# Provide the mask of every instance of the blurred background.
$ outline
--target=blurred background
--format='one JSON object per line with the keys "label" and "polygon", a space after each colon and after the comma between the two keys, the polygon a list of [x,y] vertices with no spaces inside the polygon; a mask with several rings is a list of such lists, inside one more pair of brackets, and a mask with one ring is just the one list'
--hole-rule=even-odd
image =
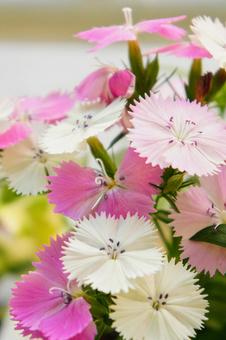
{"label": "blurred background", "polygon": [[[55,90],[72,90],[81,79],[101,63],[108,63],[120,66],[127,60],[127,53],[126,44],[116,44],[94,54],[86,53],[90,46],[73,38],[73,33],[96,26],[124,23],[124,19],[121,11],[122,7],[129,6],[133,8],[134,22],[146,19],[186,14],[188,19],[180,24],[187,28],[191,18],[200,15],[217,16],[225,22],[226,0],[111,0],[0,0],[0,96],[43,95]],[[53,213],[45,198],[41,196],[37,198],[16,198],[5,186],[1,185],[0,192],[0,318],[1,322],[0,335],[0,340],[22,339],[18,333],[14,333],[13,328],[7,317],[6,308],[7,302],[15,277],[28,269],[36,251],[42,243],[46,243],[51,235],[64,230],[66,222],[62,217]],[[182,73],[188,68],[190,63],[167,56],[160,59],[164,70],[172,70],[175,65],[179,66]],[[159,40],[155,37],[147,36],[140,36],[144,50],[163,43],[163,39]]]}

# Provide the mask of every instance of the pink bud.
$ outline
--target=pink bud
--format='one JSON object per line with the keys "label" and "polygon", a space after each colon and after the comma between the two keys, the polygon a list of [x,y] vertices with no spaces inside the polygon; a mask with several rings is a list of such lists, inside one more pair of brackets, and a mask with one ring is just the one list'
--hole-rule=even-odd
{"label": "pink bud", "polygon": [[114,71],[114,70],[116,70],[111,67],[106,66],[106,67],[99,68],[99,69],[89,74],[75,89],[75,95],[77,100],[82,101],[93,101],[100,100],[105,102],[109,102],[109,95],[110,97],[108,86],[108,80],[110,76]]}
{"label": "pink bud", "polygon": [[129,97],[133,94],[135,86],[135,77],[133,73],[132,73],[128,70],[118,70],[110,77],[109,82],[109,88],[113,97],[115,98],[118,97]]}

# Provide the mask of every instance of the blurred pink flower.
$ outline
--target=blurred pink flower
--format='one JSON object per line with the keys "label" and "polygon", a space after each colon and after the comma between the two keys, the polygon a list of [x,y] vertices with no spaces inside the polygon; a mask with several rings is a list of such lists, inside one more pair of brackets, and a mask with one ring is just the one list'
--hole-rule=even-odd
{"label": "blurred pink flower", "polygon": [[182,38],[186,33],[183,29],[172,24],[185,19],[185,16],[181,16],[168,18],[164,18],[151,20],[142,21],[134,25],[132,21],[132,8],[123,8],[123,12],[125,17],[125,25],[116,25],[112,26],[95,28],[85,31],[76,34],[75,36],[81,39],[86,40],[92,43],[97,43],[91,51],[96,51],[109,45],[116,42],[123,41],[132,41],[137,39],[137,33],[144,32],[153,34],[157,34],[165,38],[172,40],[178,40]]}
{"label": "blurred pink flower", "polygon": [[149,50],[145,53],[145,55],[156,54],[166,53],[174,55],[178,57],[185,57],[193,59],[210,58],[212,57],[208,51],[203,47],[199,46],[199,45],[192,42],[187,42],[183,41],[185,42],[175,43],[177,44],[166,45],[162,47],[157,48],[153,48]]}
{"label": "blurred pink flower", "polygon": [[161,183],[161,176],[162,172],[159,167],[155,167],[145,164],[145,159],[140,158],[130,147],[124,157],[122,162],[113,178],[108,177],[104,171],[99,171],[89,168],[85,168],[80,166],[74,162],[63,163],[61,167],[55,169],[57,176],[50,176],[50,183],[49,188],[51,191],[49,195],[49,202],[56,205],[55,211],[66,215],[74,219],[78,219],[91,213],[104,211],[108,214],[114,215],[118,217],[121,215],[125,217],[129,211],[132,214],[138,213],[139,216],[144,216],[148,217],[149,213],[153,211],[153,203],[151,195],[156,193],[156,190],[152,184],[157,185]]}
{"label": "blurred pink flower", "polygon": [[106,104],[110,103],[115,99],[119,97],[129,97],[133,94],[135,85],[135,77],[131,71],[127,70],[120,70],[114,67],[108,66],[104,66],[93,72],[86,77],[75,89],[75,97],[78,101],[83,102],[93,102],[100,101]]}
{"label": "blurred pink flower", "polygon": [[23,330],[23,335],[30,335],[34,338],[38,338],[52,340],[94,340],[96,333],[96,328],[92,320],[92,316],[89,310],[90,306],[80,294],[81,290],[77,285],[76,281],[69,281],[63,270],[62,264],[60,260],[61,255],[61,249],[65,241],[69,239],[67,234],[62,237],[57,237],[57,240],[52,240],[50,246],[45,246],[43,251],[39,251],[38,255],[40,262],[34,263],[36,270],[22,277],[22,281],[18,282],[13,290],[13,295],[10,302],[12,318],[17,322],[17,330]]}
{"label": "blurred pink flower", "polygon": [[191,175],[195,174],[199,176],[216,173],[219,169],[219,165],[223,165],[226,158],[226,136],[223,122],[214,111],[209,110],[207,106],[201,106],[199,103],[186,101],[185,99],[163,99],[160,95],[151,94],[151,96],[146,95],[145,98],[140,98],[140,101],[131,106],[132,123],[134,128],[130,129],[129,138],[132,143],[131,145],[141,156],[147,158],[147,162],[152,164],[153,166],[158,165],[162,168],[170,166],[177,168],[181,171],[186,171]]}
{"label": "blurred pink flower", "polygon": [[44,97],[24,97],[16,99],[17,100],[11,99],[11,112],[8,112],[0,121],[0,148],[6,148],[10,146],[14,145],[27,138],[32,131],[32,122],[40,122],[53,123],[66,117],[67,113],[74,105],[75,99],[71,95],[65,94],[61,94],[60,92],[56,92]]}
{"label": "blurred pink flower", "polygon": [[199,271],[209,272],[213,276],[218,269],[222,274],[226,274],[226,249],[217,245],[209,243],[190,240],[191,237],[204,228],[213,225],[226,224],[226,167],[224,166],[219,174],[201,178],[201,187],[195,187],[188,190],[188,191],[179,193],[176,203],[180,213],[174,213],[171,215],[174,220],[173,225],[177,236],[182,236],[183,258],[189,258],[189,263]]}

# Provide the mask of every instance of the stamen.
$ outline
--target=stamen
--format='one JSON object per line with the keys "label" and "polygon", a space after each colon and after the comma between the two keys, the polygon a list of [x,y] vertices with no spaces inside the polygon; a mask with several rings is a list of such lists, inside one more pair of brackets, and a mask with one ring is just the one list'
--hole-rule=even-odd
{"label": "stamen", "polygon": [[122,9],[124,15],[126,26],[130,26],[129,27],[133,26],[132,13],[132,9],[130,7],[126,7]]}

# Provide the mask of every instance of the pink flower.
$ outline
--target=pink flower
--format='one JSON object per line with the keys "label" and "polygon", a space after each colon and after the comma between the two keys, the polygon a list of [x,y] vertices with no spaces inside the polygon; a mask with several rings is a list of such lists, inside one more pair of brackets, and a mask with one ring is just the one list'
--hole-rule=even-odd
{"label": "pink flower", "polygon": [[190,102],[183,99],[164,99],[160,96],[152,94],[151,97],[147,95],[131,107],[133,118],[131,122],[135,128],[130,129],[129,138],[133,144],[131,144],[142,157],[146,157],[148,162],[154,166],[158,165],[162,168],[170,166],[177,168],[181,171],[186,171],[191,175],[195,174],[199,176],[216,173],[219,169],[219,165],[223,164],[226,157],[226,138],[224,124],[214,111],[209,110],[207,106],[202,106],[195,102]]}
{"label": "pink flower", "polygon": [[211,58],[212,57],[208,51],[203,47],[199,46],[199,45],[192,42],[182,42],[178,43],[164,46],[159,48],[153,48],[146,52],[145,55],[156,54],[166,53],[174,55],[178,57],[185,57],[193,59]]}
{"label": "pink flower", "polygon": [[61,254],[61,249],[64,243],[68,238],[68,234],[55,240],[52,240],[50,246],[45,246],[43,251],[38,252],[40,262],[34,264],[36,270],[26,275],[24,275],[22,281],[18,282],[13,290],[13,295],[10,302],[11,310],[11,314],[14,320],[17,321],[17,330],[23,330],[23,335],[30,335],[34,338],[38,338],[52,340],[94,340],[96,333],[96,328],[92,320],[89,305],[81,295],[81,291],[78,287],[76,281],[68,281],[67,276],[63,271],[62,264],[60,260]]}
{"label": "pink flower", "polygon": [[13,101],[14,105],[10,114],[5,117],[0,122],[0,148],[6,148],[10,146],[14,145],[27,138],[32,131],[31,122],[42,122],[53,123],[64,118],[69,110],[74,106],[74,98],[67,94],[61,94],[60,92],[56,92],[51,94],[46,97],[24,97]]}
{"label": "pink flower", "polygon": [[113,100],[119,97],[129,97],[133,94],[135,85],[135,76],[128,69],[120,70],[116,68],[108,66],[105,66],[93,72],[84,79],[75,89],[75,96],[77,100],[82,102],[86,101],[91,102],[101,101],[107,104],[111,103]]}
{"label": "pink flower", "polygon": [[175,40],[181,39],[185,34],[186,32],[182,29],[172,24],[185,19],[185,16],[182,16],[143,21],[133,25],[132,18],[132,12],[131,8],[124,8],[123,11],[126,21],[124,25],[117,25],[106,27],[93,28],[93,29],[81,32],[75,35],[77,37],[81,39],[86,40],[92,43],[96,43],[95,47],[90,51],[96,51],[109,45],[116,42],[123,41],[132,41],[137,39],[137,34],[141,32],[156,34],[168,39]]}
{"label": "pink flower", "polygon": [[180,213],[173,213],[172,217],[174,220],[173,224],[177,236],[182,236],[183,258],[189,258],[189,263],[199,271],[209,272],[213,276],[218,269],[222,274],[226,274],[226,249],[217,245],[209,243],[190,240],[191,237],[201,230],[212,225],[218,226],[217,225],[226,223],[226,167],[224,166],[219,174],[201,178],[201,187],[195,187],[188,190],[188,191],[179,193],[176,203]]}
{"label": "pink flower", "polygon": [[49,195],[49,202],[56,204],[55,211],[66,215],[74,219],[78,219],[91,213],[104,211],[108,214],[114,215],[118,217],[121,215],[125,217],[129,211],[132,214],[138,213],[139,216],[144,216],[148,217],[149,213],[153,211],[153,203],[151,195],[156,193],[156,189],[151,184],[159,185],[161,181],[161,170],[157,167],[145,164],[145,160],[139,157],[133,150],[129,148],[125,155],[123,160],[116,173],[114,178],[110,178],[103,172],[88,168],[84,168],[73,162],[63,163],[61,167],[55,170],[57,175],[50,177],[51,184],[48,186],[51,191]]}

